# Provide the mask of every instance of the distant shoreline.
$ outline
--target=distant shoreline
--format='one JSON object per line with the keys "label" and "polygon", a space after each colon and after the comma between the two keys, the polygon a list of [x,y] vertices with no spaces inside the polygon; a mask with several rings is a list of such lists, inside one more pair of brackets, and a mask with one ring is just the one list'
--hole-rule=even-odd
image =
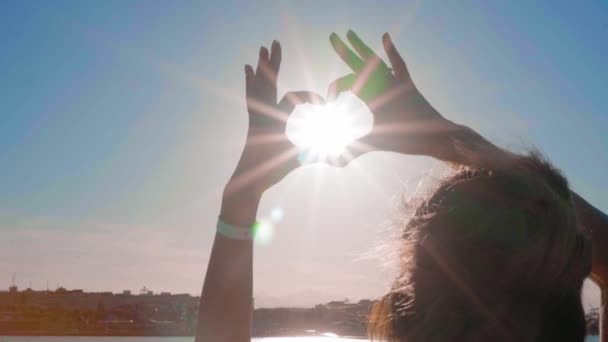
{"label": "distant shoreline", "polygon": [[[190,337],[194,336],[198,319],[199,298],[188,294],[154,293],[148,291],[135,295],[126,290],[122,293],[102,292],[88,293],[81,290],[68,290],[61,287],[55,291],[34,291],[30,289],[20,291],[14,286],[7,291],[0,291],[0,332],[6,336],[65,336],[84,337],[89,336],[104,337]],[[311,308],[258,308],[253,311],[252,320],[252,335],[257,338],[269,337],[318,336],[326,332],[331,332],[341,336],[351,336],[355,338],[367,338],[368,316],[375,301],[363,299],[357,302],[351,302],[347,300],[319,304]],[[597,335],[599,314],[596,309],[587,314],[587,332],[592,336]]]}

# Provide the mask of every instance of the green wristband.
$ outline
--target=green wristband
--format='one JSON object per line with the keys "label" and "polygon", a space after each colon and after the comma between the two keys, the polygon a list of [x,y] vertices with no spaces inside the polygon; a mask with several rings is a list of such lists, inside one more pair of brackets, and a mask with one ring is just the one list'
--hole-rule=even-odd
{"label": "green wristband", "polygon": [[254,232],[252,228],[245,228],[232,225],[226,223],[220,218],[218,218],[217,228],[217,232],[222,235],[228,238],[238,240],[252,240],[254,236]]}

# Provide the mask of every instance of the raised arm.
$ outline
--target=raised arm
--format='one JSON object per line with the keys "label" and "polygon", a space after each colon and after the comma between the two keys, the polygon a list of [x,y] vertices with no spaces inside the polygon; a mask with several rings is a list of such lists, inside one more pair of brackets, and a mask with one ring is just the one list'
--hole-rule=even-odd
{"label": "raised arm", "polygon": [[288,92],[277,105],[277,78],[281,61],[281,46],[275,41],[272,45],[270,54],[265,46],[260,49],[258,65],[256,71],[249,65],[245,65],[246,90],[249,125],[245,146],[238,164],[223,193],[221,211],[219,215],[218,227],[208,266],[200,302],[196,342],[251,342],[251,337],[253,244],[252,239],[259,202],[263,192],[286,176],[289,172],[298,166],[297,153],[294,147],[285,135],[285,125],[289,115],[297,104],[308,102],[320,103],[323,99],[319,95],[309,92]]}
{"label": "raised arm", "polygon": [[573,196],[579,220],[583,228],[588,234],[592,241],[592,265],[591,278],[600,286],[601,296],[600,321],[600,334],[602,342],[608,342],[608,215],[593,206],[580,196],[573,192]]}
{"label": "raised arm", "polygon": [[[476,167],[495,166],[501,163],[508,163],[518,156],[493,144],[472,129],[449,121],[433,108],[416,87],[405,64],[387,33],[383,37],[383,45],[392,67],[390,68],[353,32],[349,30],[347,37],[356,52],[352,51],[335,33],[330,36],[330,42],[343,61],[352,69],[353,73],[336,80],[330,85],[329,93],[332,97],[343,91],[350,90],[367,104],[374,116],[374,126],[370,134],[352,146],[353,151],[352,158],[373,150],[390,151],[407,154],[426,155],[451,163]],[[602,342],[608,342],[608,216],[588,203],[577,194],[572,193],[581,224],[592,239],[593,256],[591,277],[602,289]]]}
{"label": "raised arm", "polygon": [[329,88],[329,97],[333,98],[343,91],[350,90],[366,103],[373,114],[374,124],[371,132],[350,146],[352,159],[367,152],[378,150],[417,155],[431,156],[447,162],[464,165],[494,165],[498,162],[504,162],[517,156],[496,146],[468,127],[454,123],[441,115],[424,97],[415,85],[405,63],[397,51],[389,35],[383,35],[383,45],[390,62],[392,70],[352,31],[348,31],[347,37],[356,52],[352,51],[334,32],[330,37],[330,42],[337,53],[353,72],[334,81]]}

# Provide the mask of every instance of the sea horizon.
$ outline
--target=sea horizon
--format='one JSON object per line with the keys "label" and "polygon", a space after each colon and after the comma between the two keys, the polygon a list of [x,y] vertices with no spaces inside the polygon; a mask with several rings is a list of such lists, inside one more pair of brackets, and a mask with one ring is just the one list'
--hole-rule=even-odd
{"label": "sea horizon", "polygon": [[[142,337],[130,337],[86,336],[0,336],[0,342],[60,342],[64,341],[71,342],[83,342],[87,341],[104,342],[151,342],[155,341],[164,342],[190,342],[195,339],[192,337],[156,337],[152,336]],[[341,337],[317,336],[295,336],[291,337],[261,337],[253,338],[251,342],[350,342],[365,342],[370,340],[362,339]],[[599,342],[599,336],[593,335],[586,338],[585,342]]]}

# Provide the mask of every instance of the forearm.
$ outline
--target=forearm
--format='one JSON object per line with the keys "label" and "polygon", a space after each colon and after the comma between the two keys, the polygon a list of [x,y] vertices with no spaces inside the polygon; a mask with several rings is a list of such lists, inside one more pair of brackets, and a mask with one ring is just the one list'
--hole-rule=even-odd
{"label": "forearm", "polygon": [[572,192],[573,198],[579,221],[582,227],[588,234],[592,242],[592,263],[591,278],[603,289],[608,289],[608,215],[596,208],[576,193]]}
{"label": "forearm", "polygon": [[608,241],[608,215],[592,205],[575,192],[572,192],[574,202],[579,220],[584,230],[588,232],[591,237],[597,237],[602,239]]}
{"label": "forearm", "polygon": [[[208,266],[200,302],[198,324],[196,341],[233,342],[249,342],[251,338],[252,293],[253,283],[252,275],[253,261],[253,245],[251,240],[235,240],[216,234]],[[222,203],[220,218],[226,223],[241,227],[252,227],[255,221],[259,201],[259,197],[249,193],[233,191],[227,186]]]}
{"label": "forearm", "polygon": [[510,163],[519,158],[519,156],[507,150],[501,148],[495,145],[474,130],[466,126],[453,123],[446,119],[437,130],[439,144],[430,145],[435,147],[427,154],[437,159],[453,164],[479,168],[493,168]]}
{"label": "forearm", "polygon": [[601,342],[608,342],[608,291],[602,288],[601,293],[601,304],[599,321],[600,339]]}
{"label": "forearm", "polygon": [[386,149],[405,154],[414,154],[430,156],[443,161],[454,164],[482,168],[492,168],[503,163],[512,161],[518,156],[495,145],[471,128],[448,120],[431,105],[418,91],[414,90],[408,101],[403,101],[403,107],[396,110],[395,115],[388,109],[388,116],[397,117],[409,116],[415,118],[401,124],[392,123],[383,128],[379,135],[396,135],[394,139],[383,139],[389,143]]}

